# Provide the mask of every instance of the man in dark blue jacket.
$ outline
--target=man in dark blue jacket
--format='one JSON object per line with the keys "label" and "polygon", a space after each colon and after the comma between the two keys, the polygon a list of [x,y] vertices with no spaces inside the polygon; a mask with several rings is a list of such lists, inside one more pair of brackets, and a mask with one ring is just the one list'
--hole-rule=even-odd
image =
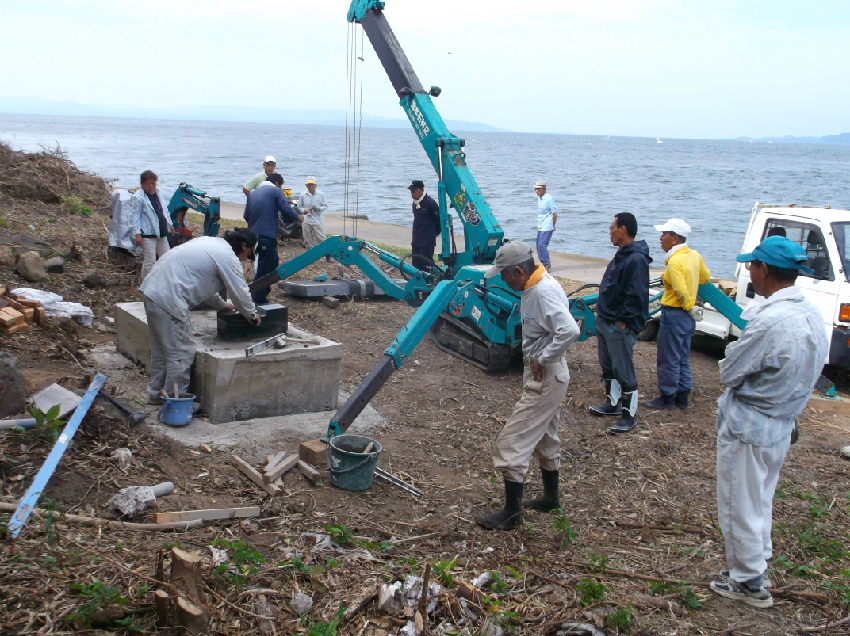
{"label": "man in dark blue jacket", "polygon": [[610,226],[610,240],[619,249],[609,264],[600,285],[597,306],[596,331],[599,361],[602,368],[607,397],[605,405],[589,407],[592,414],[599,415],[615,415],[621,417],[609,430],[613,433],[620,433],[632,430],[636,424],[636,412],[638,401],[638,387],[633,358],[633,349],[639,332],[643,330],[648,317],[649,277],[649,264],[651,260],[645,241],[634,241],[638,228],[636,218],[630,213],[618,213]]}
{"label": "man in dark blue jacket", "polygon": [[[255,266],[255,280],[273,272],[279,264],[277,248],[278,226],[278,214],[287,222],[303,222],[304,216],[295,213],[288,204],[282,190],[283,178],[279,173],[272,173],[255,189],[248,194],[247,202],[243,215],[249,229],[258,236]],[[267,287],[251,295],[254,303],[259,305],[267,302],[269,288]]]}
{"label": "man in dark blue jacket", "polygon": [[413,201],[413,214],[414,218],[412,236],[412,262],[413,266],[423,271],[427,271],[430,266],[428,262],[433,260],[436,246],[436,237],[441,233],[440,222],[439,205],[425,192],[423,180],[414,180],[409,187]]}

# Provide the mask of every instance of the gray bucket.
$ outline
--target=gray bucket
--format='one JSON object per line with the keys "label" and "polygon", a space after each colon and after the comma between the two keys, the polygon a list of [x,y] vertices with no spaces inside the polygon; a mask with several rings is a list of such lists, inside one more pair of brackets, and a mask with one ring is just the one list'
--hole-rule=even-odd
{"label": "gray bucket", "polygon": [[[355,491],[367,490],[372,483],[375,469],[382,446],[379,442],[365,436],[349,435],[341,435],[330,438],[327,448],[327,460],[330,480],[333,485],[346,490]],[[374,444],[372,450],[368,453],[363,452],[370,443]]]}

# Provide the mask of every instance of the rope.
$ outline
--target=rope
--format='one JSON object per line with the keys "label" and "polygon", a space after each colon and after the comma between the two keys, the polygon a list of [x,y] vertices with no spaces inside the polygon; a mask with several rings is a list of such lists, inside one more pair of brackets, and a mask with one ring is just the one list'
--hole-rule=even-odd
{"label": "rope", "polygon": [[347,234],[349,216],[352,222],[352,233],[356,238],[358,230],[359,200],[360,155],[362,136],[362,122],[363,84],[362,75],[358,74],[358,61],[363,63],[364,57],[365,35],[361,29],[359,51],[356,35],[357,23],[349,23],[347,38],[347,54],[346,63],[348,87],[346,114],[344,179],[344,198],[343,207],[344,217],[343,234]]}

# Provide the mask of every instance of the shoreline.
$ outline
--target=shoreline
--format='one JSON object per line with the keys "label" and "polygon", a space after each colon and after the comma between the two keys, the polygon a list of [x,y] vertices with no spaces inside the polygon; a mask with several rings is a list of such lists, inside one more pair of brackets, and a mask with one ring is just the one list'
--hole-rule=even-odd
{"label": "shoreline", "polygon": [[[587,284],[597,284],[601,281],[610,260],[601,258],[558,252],[550,250],[551,265],[550,274]],[[401,248],[409,248],[411,227],[365,220],[357,220],[357,237],[369,241],[377,241]],[[345,220],[342,214],[334,213],[324,213],[324,223],[327,234],[344,234],[343,230],[351,228],[352,221],[348,220],[347,227],[343,227]],[[221,219],[242,220],[242,215],[245,205],[221,200]],[[651,276],[659,276],[663,270],[652,268],[650,272]],[[532,245],[532,250],[537,258],[536,249]]]}

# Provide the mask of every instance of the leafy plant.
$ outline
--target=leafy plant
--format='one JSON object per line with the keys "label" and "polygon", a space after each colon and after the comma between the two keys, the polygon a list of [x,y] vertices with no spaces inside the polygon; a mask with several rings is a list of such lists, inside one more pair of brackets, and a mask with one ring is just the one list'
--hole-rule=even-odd
{"label": "leafy plant", "polygon": [[121,619],[115,621],[116,624],[122,626],[126,630],[131,632],[136,631],[141,631],[141,629],[133,620],[132,616],[126,616],[125,618]]}
{"label": "leafy plant", "polygon": [[451,571],[455,568],[456,564],[455,558],[450,560],[436,561],[432,564],[432,576],[435,576],[445,587],[450,588],[454,586],[453,575]]}
{"label": "leafy plant", "polygon": [[510,611],[497,611],[493,613],[493,618],[494,622],[502,627],[510,633],[514,633],[519,626],[523,623],[523,619],[516,612]]}
{"label": "leafy plant", "polygon": [[55,443],[58,437],[60,429],[66,424],[65,420],[55,419],[59,416],[60,409],[60,405],[54,405],[45,413],[38,408],[32,407],[28,410],[36,421],[36,426],[35,428],[36,434],[43,438],[50,443]]}
{"label": "leafy plant", "polygon": [[584,578],[579,581],[576,586],[576,590],[580,597],[580,602],[582,606],[586,607],[603,600],[606,592],[606,586],[602,583],[598,583],[589,578]]}
{"label": "leafy plant", "polygon": [[97,610],[114,604],[125,605],[129,600],[121,594],[117,588],[103,584],[102,582],[97,581],[92,584],[71,584],[70,588],[80,596],[88,599],[69,617],[73,620],[78,620],[86,629],[91,628],[91,619]]}
{"label": "leafy plant", "polygon": [[679,594],[679,599],[684,607],[690,610],[698,609],[702,604],[702,602],[689,586],[685,585],[681,587]]}
{"label": "leafy plant", "polygon": [[341,524],[337,525],[327,524],[323,527],[330,535],[333,541],[338,544],[347,544],[354,541],[353,535],[346,525]]}
{"label": "leafy plant", "polygon": [[827,504],[820,506],[815,502],[811,502],[809,508],[809,513],[814,519],[819,520],[825,518],[829,512],[829,505]]}
{"label": "leafy plant", "polygon": [[850,571],[844,570],[842,573],[842,581],[839,583],[830,582],[828,581],[824,583],[825,587],[836,592],[842,605],[846,605],[850,604],[850,587],[846,578],[850,577]]}
{"label": "leafy plant", "polygon": [[611,611],[607,616],[607,620],[609,625],[617,630],[618,634],[621,631],[631,632],[631,623],[632,617],[631,610],[631,606],[624,606]]}
{"label": "leafy plant", "polygon": [[76,195],[70,195],[62,198],[63,202],[71,215],[81,214],[85,216],[89,216],[93,214],[93,210],[85,205],[80,197]]}
{"label": "leafy plant", "polygon": [[[231,541],[224,539],[216,539],[212,541],[212,547],[227,550],[229,555],[229,563],[222,563],[214,568],[221,575],[229,578],[238,586],[244,584],[248,579],[259,571],[257,566],[266,562],[265,557],[252,546],[241,541]],[[231,573],[231,566],[236,571]]]}
{"label": "leafy plant", "polygon": [[668,582],[652,582],[650,585],[650,594],[653,596],[663,596],[672,592],[674,588],[674,585]]}
{"label": "leafy plant", "polygon": [[[342,619],[345,608],[341,602],[339,609],[331,620],[327,622],[315,622],[307,628],[306,636],[337,636],[337,630]],[[305,627],[307,623],[306,618],[302,618],[302,623]]]}
{"label": "leafy plant", "polygon": [[503,592],[510,586],[506,583],[504,581],[501,573],[497,571],[491,571],[492,578],[491,589],[495,592]]}
{"label": "leafy plant", "polygon": [[566,546],[575,544],[576,535],[567,516],[565,511],[559,508],[553,511],[551,523],[556,531],[560,536],[561,540],[560,545],[561,549],[567,548]]}
{"label": "leafy plant", "polygon": [[608,567],[609,563],[609,558],[593,551],[590,551],[588,554],[591,564],[591,569],[595,571],[600,572],[604,571]]}

